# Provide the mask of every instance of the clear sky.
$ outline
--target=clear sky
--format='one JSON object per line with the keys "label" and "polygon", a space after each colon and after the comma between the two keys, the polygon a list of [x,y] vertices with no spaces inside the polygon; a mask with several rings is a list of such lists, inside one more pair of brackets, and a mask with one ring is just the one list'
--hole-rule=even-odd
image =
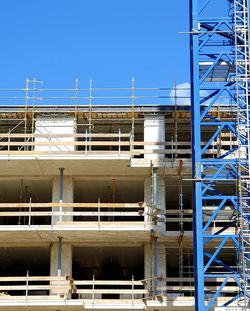
{"label": "clear sky", "polygon": [[69,87],[74,86],[75,77],[79,77],[79,87],[86,87],[91,76],[94,86],[129,86],[133,75],[136,81],[136,86],[168,87],[172,86],[175,79],[179,83],[189,82],[189,52],[188,35],[178,33],[188,31],[188,21],[189,17],[188,0],[25,0],[6,0],[1,2],[0,21],[1,56],[0,61],[0,87],[23,87],[26,77],[39,79],[44,81],[44,87]]}
{"label": "clear sky", "polygon": [[176,78],[179,83],[188,81],[189,75],[188,36],[178,33],[182,31],[188,31],[188,0],[182,0],[64,0],[8,0],[1,2],[0,21],[1,54],[0,63],[0,87],[18,87],[23,86],[27,77],[40,79],[44,81],[44,86],[51,87],[69,87],[74,85],[75,77],[79,78],[80,87],[88,86],[90,76],[95,86],[128,86],[133,75],[138,86],[171,86]]}

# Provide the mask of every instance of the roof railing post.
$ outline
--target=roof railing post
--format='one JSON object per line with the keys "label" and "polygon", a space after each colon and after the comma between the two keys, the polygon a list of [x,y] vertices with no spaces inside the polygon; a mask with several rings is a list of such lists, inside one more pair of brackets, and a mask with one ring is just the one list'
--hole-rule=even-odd
{"label": "roof railing post", "polygon": [[88,131],[86,128],[85,135],[85,155],[87,155],[88,147]]}

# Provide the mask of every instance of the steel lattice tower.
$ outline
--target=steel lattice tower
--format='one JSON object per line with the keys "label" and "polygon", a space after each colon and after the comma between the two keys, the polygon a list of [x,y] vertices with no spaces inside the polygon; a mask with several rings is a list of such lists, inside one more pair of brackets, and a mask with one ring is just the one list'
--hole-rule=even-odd
{"label": "steel lattice tower", "polygon": [[[195,289],[196,289],[196,310],[210,310],[215,304],[217,298],[226,293],[225,287],[230,284],[238,287],[240,291],[223,303],[218,302],[217,305],[228,306],[237,301],[245,310],[249,310],[250,284],[250,231],[249,226],[250,218],[249,139],[249,49],[248,0],[190,0],[191,84],[192,122],[193,197]],[[219,283],[215,292],[206,292],[206,286],[210,285]],[[212,228],[213,221],[222,219],[220,228]],[[234,256],[228,257],[227,248],[234,248]],[[224,7],[223,12],[224,16],[210,17],[220,13],[220,6]],[[231,211],[231,219],[223,219],[223,215]],[[205,214],[209,209],[212,214]]]}

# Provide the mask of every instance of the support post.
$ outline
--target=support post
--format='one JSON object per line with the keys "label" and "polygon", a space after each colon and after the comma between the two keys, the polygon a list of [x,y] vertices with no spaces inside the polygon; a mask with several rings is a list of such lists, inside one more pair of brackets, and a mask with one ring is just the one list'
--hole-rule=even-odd
{"label": "support post", "polygon": [[158,183],[157,168],[154,168],[153,166],[152,173],[153,184],[152,187],[152,203],[155,216],[154,224],[153,239],[153,272],[154,282],[153,280],[154,288],[154,293],[155,295],[157,294],[158,278],[157,280],[158,272],[158,233],[156,232],[157,230],[157,207],[158,187]]}
{"label": "support post", "polygon": [[153,244],[154,254],[154,261],[153,259],[154,267],[154,294],[157,295],[158,277],[157,279],[158,275],[158,237],[154,236],[154,241],[153,239],[154,246]]}
{"label": "support post", "polygon": [[[64,168],[59,168],[60,172],[60,183],[59,194],[59,198],[60,204],[63,203],[63,181],[64,175],[63,177]],[[62,205],[60,205],[59,212],[59,221],[62,222]]]}
{"label": "support post", "polygon": [[60,277],[61,277],[62,273],[62,237],[58,237],[58,258],[57,256],[58,260],[57,271],[57,276]]}

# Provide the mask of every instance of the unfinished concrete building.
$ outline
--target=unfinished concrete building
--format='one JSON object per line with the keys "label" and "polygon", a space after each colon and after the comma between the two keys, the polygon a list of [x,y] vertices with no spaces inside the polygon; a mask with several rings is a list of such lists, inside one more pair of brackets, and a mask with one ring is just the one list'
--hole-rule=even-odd
{"label": "unfinished concrete building", "polygon": [[[66,90],[72,95],[63,94],[56,99],[54,95],[44,95],[48,104],[39,105],[40,97],[38,81],[26,81],[26,104],[0,106],[0,255],[0,310],[194,310],[194,296],[191,185],[191,151],[190,106],[178,104],[161,105],[159,97],[152,93],[167,90],[149,89],[146,97],[137,88],[119,89],[79,89]],[[212,156],[219,156],[235,143],[228,134],[207,151]],[[217,230],[234,216],[230,209],[208,226],[211,233]],[[216,300],[215,306],[221,304],[235,294],[237,288],[232,284],[224,289],[222,296]],[[124,93],[119,100],[131,100],[130,104],[116,105],[117,96],[104,96],[103,91]],[[233,245],[228,245],[228,257],[223,258],[232,268],[236,263]],[[227,118],[229,113],[221,108],[213,111],[214,117]],[[207,284],[208,294],[217,290],[220,279],[217,283]],[[64,96],[71,103],[52,104]],[[206,210],[209,217],[214,210],[212,206]],[[97,96],[93,105],[94,93],[101,92],[102,96]]]}

